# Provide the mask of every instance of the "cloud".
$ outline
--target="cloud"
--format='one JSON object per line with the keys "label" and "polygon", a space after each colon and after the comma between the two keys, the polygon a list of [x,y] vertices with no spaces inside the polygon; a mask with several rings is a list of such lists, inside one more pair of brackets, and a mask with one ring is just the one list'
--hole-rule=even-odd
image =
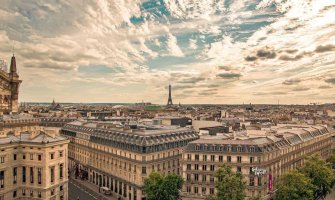
{"label": "cloud", "polygon": [[335,84],[335,78],[329,78],[331,79],[326,79],[325,82],[333,84]]}
{"label": "cloud", "polygon": [[184,55],[184,54],[180,48],[177,43],[177,39],[174,35],[170,34],[169,33],[168,38],[166,44],[167,45],[168,55],[179,57],[183,57]]}
{"label": "cloud", "polygon": [[[269,102],[274,94],[282,102],[308,103],[312,98],[311,93],[323,92],[319,99],[328,100],[335,94],[332,90],[335,74],[335,57],[328,52],[333,52],[335,43],[334,22],[335,3],[331,1],[303,0],[292,1],[276,0],[249,1],[197,0],[156,1],[152,0],[131,0],[87,2],[72,0],[56,2],[52,0],[30,2],[3,0],[0,7],[0,58],[10,61],[12,42],[15,41],[15,49],[20,76],[23,80],[20,99],[24,101],[42,101],[54,98],[77,102],[96,102],[113,101],[118,102],[147,100],[156,103],[165,102],[167,90],[163,88],[171,82],[173,90],[182,102],[195,103],[215,103],[220,102],[234,103],[244,101]],[[43,85],[47,90],[36,90],[36,85]],[[260,96],[254,95],[253,91],[262,91]],[[330,88],[319,88],[327,84]],[[244,93],[242,101],[240,93]]]}
{"label": "cloud", "polygon": [[260,58],[263,58],[272,59],[276,57],[276,53],[273,51],[268,50],[264,49],[260,49],[262,50],[258,50],[256,55]]}
{"label": "cloud", "polygon": [[315,52],[320,53],[331,51],[335,51],[335,45],[331,44],[327,44],[329,45],[326,45],[322,46],[324,45],[319,45],[315,50]]}
{"label": "cloud", "polygon": [[258,59],[256,56],[248,56],[244,58],[246,59],[244,60],[249,61],[254,61]]}
{"label": "cloud", "polygon": [[288,79],[290,80],[286,80],[281,84],[288,85],[293,85],[297,84],[301,82],[301,80],[297,79]]}
{"label": "cloud", "polygon": [[219,73],[221,74],[217,74],[217,77],[225,79],[234,79],[239,78],[243,75],[236,73]]}
{"label": "cloud", "polygon": [[196,45],[197,41],[194,39],[190,39],[189,42],[189,48],[194,50],[197,49],[197,43]]}
{"label": "cloud", "polygon": [[294,56],[286,55],[282,55],[278,58],[281,60],[288,61],[295,61],[300,59],[303,58],[302,54],[301,54]]}

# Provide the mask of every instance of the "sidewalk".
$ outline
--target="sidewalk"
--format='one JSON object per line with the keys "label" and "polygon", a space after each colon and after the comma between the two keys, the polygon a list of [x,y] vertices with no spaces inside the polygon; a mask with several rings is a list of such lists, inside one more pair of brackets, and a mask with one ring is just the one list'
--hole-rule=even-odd
{"label": "sidewalk", "polygon": [[[97,197],[101,200],[117,200],[117,198],[114,194],[110,196],[105,195],[101,193],[99,193],[99,187],[94,184],[87,181],[84,181],[79,178],[75,179],[73,174],[72,176],[71,174],[70,179],[70,180],[74,182],[80,186],[80,187],[85,188],[86,191],[91,194]],[[69,192],[71,192],[70,190]]]}

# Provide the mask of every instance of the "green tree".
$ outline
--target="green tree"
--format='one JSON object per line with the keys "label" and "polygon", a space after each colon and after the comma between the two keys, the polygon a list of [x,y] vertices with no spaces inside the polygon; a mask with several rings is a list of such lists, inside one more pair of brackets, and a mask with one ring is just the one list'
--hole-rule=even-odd
{"label": "green tree", "polygon": [[297,171],[292,171],[286,173],[282,176],[278,185],[277,186],[277,190],[275,194],[275,200],[309,200],[313,199],[314,190],[315,188],[310,179],[303,174]]}
{"label": "green tree", "polygon": [[334,153],[327,159],[327,162],[329,162],[334,170],[335,168],[335,154]]}
{"label": "green tree", "polygon": [[215,173],[215,177],[217,177],[217,181],[215,182],[215,186],[217,190],[216,196],[212,198],[219,200],[242,200],[244,199],[246,195],[245,191],[246,187],[246,183],[243,178],[243,175],[239,172],[236,173],[232,171],[231,167],[226,165],[224,165],[218,169]]}
{"label": "green tree", "polygon": [[154,172],[149,175],[149,177],[145,179],[144,184],[144,190],[147,196],[147,200],[174,200],[179,199],[179,192],[182,186],[183,180],[181,177],[175,174],[171,174],[164,176],[156,172]]}
{"label": "green tree", "polygon": [[299,171],[304,174],[311,179],[312,183],[316,188],[317,193],[322,195],[324,197],[331,191],[334,181],[335,180],[331,165],[328,163],[317,154],[313,154],[315,155],[309,156],[307,157],[304,165]]}

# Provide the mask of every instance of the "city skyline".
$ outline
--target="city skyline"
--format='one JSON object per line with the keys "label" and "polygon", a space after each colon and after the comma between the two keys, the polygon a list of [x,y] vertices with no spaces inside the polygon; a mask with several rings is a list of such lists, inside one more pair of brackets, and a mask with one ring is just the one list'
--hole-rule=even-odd
{"label": "city skyline", "polygon": [[266,103],[301,104],[316,102],[328,103],[333,102],[335,78],[335,22],[335,3],[330,1],[290,1],[272,0],[235,2],[207,0],[207,1],[130,0],[118,2],[101,1],[93,3],[73,1],[31,1],[4,1],[0,7],[0,44],[0,58],[9,63],[12,49],[14,44],[18,73],[25,84],[20,88],[20,101],[41,102],[51,102],[53,98],[58,102],[81,102],[85,103],[114,102],[132,103],[141,101],[165,104],[168,96],[168,84],[172,84],[172,97],[175,104],[209,103],[218,104]]}

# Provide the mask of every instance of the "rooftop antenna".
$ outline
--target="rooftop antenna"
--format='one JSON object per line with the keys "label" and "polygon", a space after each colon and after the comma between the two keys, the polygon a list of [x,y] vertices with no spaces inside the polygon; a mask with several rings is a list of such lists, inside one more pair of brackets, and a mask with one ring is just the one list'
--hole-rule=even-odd
{"label": "rooftop antenna", "polygon": [[15,51],[14,44],[14,40],[12,45],[13,57],[15,52],[14,49]]}

